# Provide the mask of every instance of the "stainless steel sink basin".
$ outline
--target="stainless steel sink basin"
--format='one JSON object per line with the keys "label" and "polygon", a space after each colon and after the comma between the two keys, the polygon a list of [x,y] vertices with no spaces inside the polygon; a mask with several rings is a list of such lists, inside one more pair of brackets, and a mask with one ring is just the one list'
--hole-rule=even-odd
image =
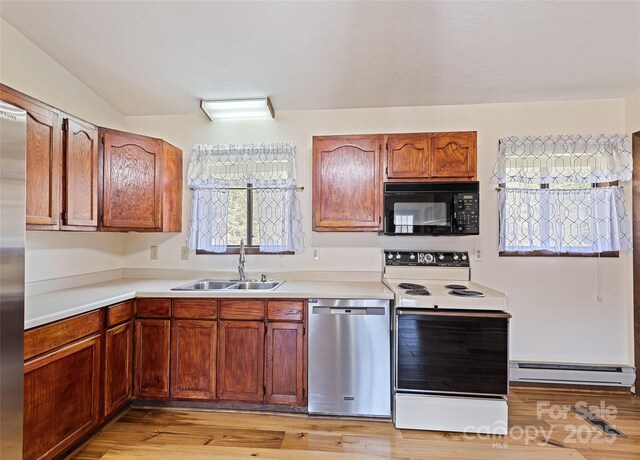
{"label": "stainless steel sink basin", "polygon": [[258,282],[251,281],[247,282],[239,282],[234,286],[229,289],[250,290],[273,290],[279,286],[284,282],[280,281],[264,282]]}
{"label": "stainless steel sink basin", "polygon": [[227,289],[233,286],[238,283],[236,281],[232,281],[214,280],[203,279],[198,281],[193,282],[180,286],[170,289],[173,290],[183,290],[187,291],[200,290],[222,290]]}
{"label": "stainless steel sink basin", "polygon": [[264,282],[252,281],[215,280],[208,279],[203,279],[170,289],[176,291],[217,291],[244,290],[274,290],[284,283],[284,281],[268,281]]}

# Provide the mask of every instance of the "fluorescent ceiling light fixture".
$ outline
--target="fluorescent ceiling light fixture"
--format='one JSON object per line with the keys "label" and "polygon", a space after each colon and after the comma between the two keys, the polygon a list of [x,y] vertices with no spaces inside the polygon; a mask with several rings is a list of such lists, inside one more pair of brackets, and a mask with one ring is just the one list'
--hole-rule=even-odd
{"label": "fluorescent ceiling light fixture", "polygon": [[267,118],[275,118],[274,111],[269,98],[263,98],[259,99],[218,100],[201,100],[201,107],[202,109],[212,121],[224,119],[244,119]]}

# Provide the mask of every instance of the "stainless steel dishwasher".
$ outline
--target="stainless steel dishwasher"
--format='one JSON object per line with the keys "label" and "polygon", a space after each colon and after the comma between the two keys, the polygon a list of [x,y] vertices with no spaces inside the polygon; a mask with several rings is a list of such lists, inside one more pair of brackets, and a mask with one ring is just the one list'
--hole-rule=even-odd
{"label": "stainless steel dishwasher", "polygon": [[390,304],[389,300],[367,299],[309,299],[309,323],[308,358],[309,362],[308,389],[308,412],[314,414],[326,414],[352,416],[391,417],[391,399]]}

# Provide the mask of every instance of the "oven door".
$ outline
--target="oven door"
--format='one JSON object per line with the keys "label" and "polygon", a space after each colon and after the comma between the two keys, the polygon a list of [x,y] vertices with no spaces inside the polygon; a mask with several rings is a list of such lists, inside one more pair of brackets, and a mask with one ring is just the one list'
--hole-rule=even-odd
{"label": "oven door", "polygon": [[450,191],[432,192],[423,192],[393,193],[385,193],[384,198],[385,218],[384,233],[388,235],[427,234],[451,234],[453,230],[453,195]]}
{"label": "oven door", "polygon": [[508,392],[508,326],[510,314],[501,312],[422,309],[398,309],[396,313],[395,360],[396,364],[395,375],[396,392],[453,394],[484,396],[506,396]]}

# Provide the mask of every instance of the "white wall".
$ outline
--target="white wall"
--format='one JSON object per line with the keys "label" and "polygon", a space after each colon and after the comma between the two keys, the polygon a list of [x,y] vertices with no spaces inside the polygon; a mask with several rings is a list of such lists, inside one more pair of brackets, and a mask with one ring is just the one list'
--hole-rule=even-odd
{"label": "white wall", "polygon": [[[503,136],[542,133],[624,132],[625,128],[625,99],[453,106],[278,112],[274,121],[212,122],[201,116],[125,117],[127,129],[161,137],[181,148],[184,153],[185,175],[192,145],[196,143],[220,143],[290,141],[297,144],[298,183],[306,187],[301,196],[307,250],[295,256],[248,255],[247,267],[248,271],[337,271],[348,270],[381,272],[381,248],[461,249],[471,251],[475,247],[483,249],[484,261],[472,263],[472,279],[508,292],[513,316],[511,358],[517,360],[530,360],[597,363],[631,363],[631,335],[629,324],[632,289],[627,273],[632,269],[630,253],[614,259],[570,258],[499,258],[497,254],[497,194],[488,181],[495,161],[498,139]],[[450,131],[478,130],[478,164],[481,187],[481,233],[479,237],[385,237],[367,233],[312,233],[311,228],[311,139],[314,135],[398,132]],[[185,232],[178,235],[129,234],[126,239],[125,268],[179,268],[235,270],[238,258],[230,255],[202,256],[191,255],[188,261],[180,261],[180,249],[186,238]],[[183,226],[186,232],[190,210],[190,192],[185,188]],[[149,259],[150,244],[160,245],[160,258],[156,262]],[[311,256],[313,247],[319,248],[320,260],[315,262]]]}
{"label": "white wall", "polygon": [[[122,116],[116,110],[4,20],[0,18],[0,82],[67,112],[101,126],[121,128],[123,124]],[[86,234],[58,232],[42,232],[28,231],[26,237],[25,280],[31,282],[114,269],[123,268],[124,235],[103,233],[99,234]]]}
{"label": "white wall", "polygon": [[640,88],[639,88],[633,92],[626,97],[625,102],[625,110],[626,132],[630,135],[635,132],[640,131]]}

